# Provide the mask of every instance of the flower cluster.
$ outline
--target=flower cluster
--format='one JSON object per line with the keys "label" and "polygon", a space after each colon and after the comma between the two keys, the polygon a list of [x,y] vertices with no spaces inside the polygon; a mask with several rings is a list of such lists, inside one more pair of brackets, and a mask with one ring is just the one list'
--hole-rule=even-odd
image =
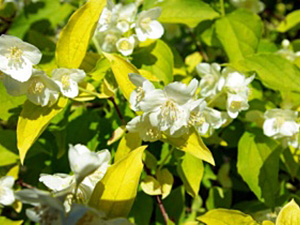
{"label": "flower cluster", "polygon": [[282,109],[276,108],[278,109],[271,109],[265,112],[264,117],[265,115],[265,121],[263,125],[264,133],[267,136],[272,137],[281,141],[284,146],[291,146],[295,148],[299,148],[299,144],[298,140],[300,124],[297,122],[298,116],[298,112],[290,110],[291,109]]}
{"label": "flower cluster", "polygon": [[102,51],[111,53],[112,52],[119,52],[125,56],[131,55],[134,49],[140,42],[144,42],[148,39],[158,39],[162,36],[164,32],[164,28],[157,20],[161,13],[161,9],[157,7],[138,13],[139,3],[132,3],[125,5],[123,5],[120,3],[116,5],[108,0],[107,5],[104,9],[99,20],[97,30],[95,34],[95,38],[97,43],[100,47]]}
{"label": "flower cluster", "polygon": [[[195,78],[187,85],[180,82],[174,82],[165,86],[163,90],[155,88],[151,82],[137,74],[129,74],[129,78],[137,88],[131,93],[130,102],[132,110],[144,113],[131,120],[127,125],[127,129],[131,132],[138,132],[141,137],[144,141],[157,141],[165,136],[178,137],[189,132],[190,128],[194,127],[200,135],[211,135],[214,129],[218,129],[230,118],[234,119],[238,116],[239,112],[248,109],[249,85],[254,78],[254,75],[248,78],[243,74],[228,68],[221,71],[221,66],[215,63],[211,65],[206,63],[202,63],[197,66],[197,70],[201,78],[200,84]],[[223,97],[227,97],[226,103],[227,113],[212,108],[217,100],[223,102]],[[197,91],[200,86],[200,97],[197,98]]]}
{"label": "flower cluster", "polygon": [[7,35],[0,35],[0,71],[3,73],[2,78],[4,86],[9,94],[15,96],[26,95],[30,101],[37,105],[45,106],[54,104],[57,100],[60,93],[64,96],[69,98],[73,98],[77,96],[79,92],[78,82],[82,82],[86,75],[84,71],[77,69],[69,69],[61,68],[52,70],[52,78],[48,77],[46,73],[33,67],[41,61],[42,53],[34,46],[15,37]]}
{"label": "flower cluster", "polygon": [[300,58],[300,51],[296,52],[293,50],[293,46],[291,44],[289,40],[285,39],[282,42],[282,49],[281,49],[276,53],[278,54],[290,61],[293,62],[298,58]]}
{"label": "flower cluster", "polygon": [[69,224],[84,224],[88,225],[95,224],[122,224],[126,225],[131,224],[125,219],[121,219],[106,220],[106,215],[102,212],[88,207],[87,204],[96,185],[104,176],[109,166],[111,156],[109,150],[104,150],[97,152],[92,152],[85,146],[78,144],[74,146],[70,145],[69,152],[69,159],[70,165],[73,175],[59,173],[53,175],[45,174],[41,174],[39,180],[53,192],[50,192],[34,189],[26,189],[19,191],[14,194],[13,187],[15,178],[8,176],[0,178],[0,204],[7,206],[13,204],[15,200],[19,200],[26,204],[35,206],[26,210],[26,214],[32,221],[40,223],[41,225],[46,224],[66,225]]}

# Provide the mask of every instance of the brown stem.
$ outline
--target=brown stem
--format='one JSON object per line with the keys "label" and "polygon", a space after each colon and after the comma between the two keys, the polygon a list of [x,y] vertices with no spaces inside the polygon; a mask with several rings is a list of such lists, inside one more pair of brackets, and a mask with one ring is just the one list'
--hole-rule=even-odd
{"label": "brown stem", "polygon": [[121,121],[123,125],[126,125],[126,123],[118,106],[115,101],[114,97],[113,96],[108,99],[113,103],[113,104],[115,108],[119,118],[120,118]]}
{"label": "brown stem", "polygon": [[166,225],[168,224],[169,219],[168,215],[166,211],[159,195],[157,195],[156,198],[158,204],[163,217]]}
{"label": "brown stem", "polygon": [[29,189],[33,189],[34,187],[29,184],[28,184],[22,181],[24,180],[20,179],[15,182],[20,185],[22,187],[28,188]]}
{"label": "brown stem", "polygon": [[204,61],[207,61],[205,62],[209,61],[209,60],[208,56],[202,48],[202,47],[199,41],[198,41],[196,36],[192,30],[191,29],[189,30],[195,44],[198,51],[201,55]]}

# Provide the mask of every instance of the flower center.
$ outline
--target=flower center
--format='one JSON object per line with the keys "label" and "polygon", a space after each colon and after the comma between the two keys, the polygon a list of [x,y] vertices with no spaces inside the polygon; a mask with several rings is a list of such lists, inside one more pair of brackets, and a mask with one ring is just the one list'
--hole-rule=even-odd
{"label": "flower center", "polygon": [[172,121],[173,122],[177,120],[179,116],[179,111],[177,105],[172,100],[168,100],[162,108],[161,114],[162,112],[162,116],[164,119],[168,119]]}
{"label": "flower center", "polygon": [[239,109],[240,109],[241,105],[241,102],[239,101],[232,101],[230,107],[230,108],[234,110]]}
{"label": "flower center", "polygon": [[138,87],[136,90],[137,93],[136,98],[136,102],[140,102],[145,96],[145,92],[142,87]]}
{"label": "flower center", "polygon": [[278,128],[282,127],[285,122],[285,118],[283,117],[277,117],[275,122],[274,126]]}
{"label": "flower center", "polygon": [[40,94],[45,88],[45,87],[44,83],[40,81],[41,80],[35,78],[35,79],[32,80],[30,85],[29,88],[29,93],[36,94]]}
{"label": "flower center", "polygon": [[128,50],[132,49],[132,45],[128,40],[124,40],[120,42],[119,48],[122,50]]}
{"label": "flower center", "polygon": [[199,126],[203,125],[206,121],[205,117],[199,113],[191,112],[189,122],[190,125]]}
{"label": "flower center", "polygon": [[68,75],[63,75],[61,79],[61,82],[64,89],[69,87],[70,85],[70,76]]}
{"label": "flower center", "polygon": [[160,133],[157,129],[153,128],[149,128],[146,133],[146,135],[152,139],[159,139],[160,137]]}
{"label": "flower center", "polygon": [[148,17],[143,19],[142,18],[140,25],[144,30],[148,30],[150,27],[150,22],[152,21],[150,17]]}
{"label": "flower center", "polygon": [[17,47],[12,47],[8,49],[9,53],[7,56],[7,58],[16,62],[20,62],[22,61],[22,57],[23,51]]}
{"label": "flower center", "polygon": [[115,44],[116,43],[118,38],[117,37],[116,35],[112,34],[108,34],[105,38],[105,42],[108,44]]}

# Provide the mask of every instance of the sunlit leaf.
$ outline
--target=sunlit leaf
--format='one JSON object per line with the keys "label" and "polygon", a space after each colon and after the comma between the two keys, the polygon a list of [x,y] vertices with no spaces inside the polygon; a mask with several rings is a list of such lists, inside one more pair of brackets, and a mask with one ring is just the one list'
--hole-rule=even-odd
{"label": "sunlit leaf", "polygon": [[283,207],[278,216],[276,221],[276,225],[300,225],[300,208],[294,200],[291,200],[288,204]]}

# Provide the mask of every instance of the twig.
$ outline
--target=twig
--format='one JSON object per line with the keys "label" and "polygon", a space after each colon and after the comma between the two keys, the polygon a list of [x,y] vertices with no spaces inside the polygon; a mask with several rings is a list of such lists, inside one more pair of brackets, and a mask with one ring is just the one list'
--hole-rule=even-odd
{"label": "twig", "polygon": [[207,61],[205,62],[209,61],[209,59],[207,55],[203,49],[202,48],[200,43],[197,39],[196,36],[192,30],[191,29],[189,30],[193,40],[195,44],[198,51],[202,57],[204,61]]}
{"label": "twig", "polygon": [[123,125],[126,125],[126,123],[118,106],[115,101],[114,97],[113,96],[109,98],[108,98],[113,104],[120,119]]}
{"label": "twig", "polygon": [[168,224],[169,218],[164,206],[159,195],[157,195],[156,198],[158,204],[163,217],[166,225]]}
{"label": "twig", "polygon": [[22,187],[24,187],[29,189],[33,189],[34,187],[29,184],[28,184],[22,181],[24,180],[21,179],[19,179],[15,182],[18,184]]}

